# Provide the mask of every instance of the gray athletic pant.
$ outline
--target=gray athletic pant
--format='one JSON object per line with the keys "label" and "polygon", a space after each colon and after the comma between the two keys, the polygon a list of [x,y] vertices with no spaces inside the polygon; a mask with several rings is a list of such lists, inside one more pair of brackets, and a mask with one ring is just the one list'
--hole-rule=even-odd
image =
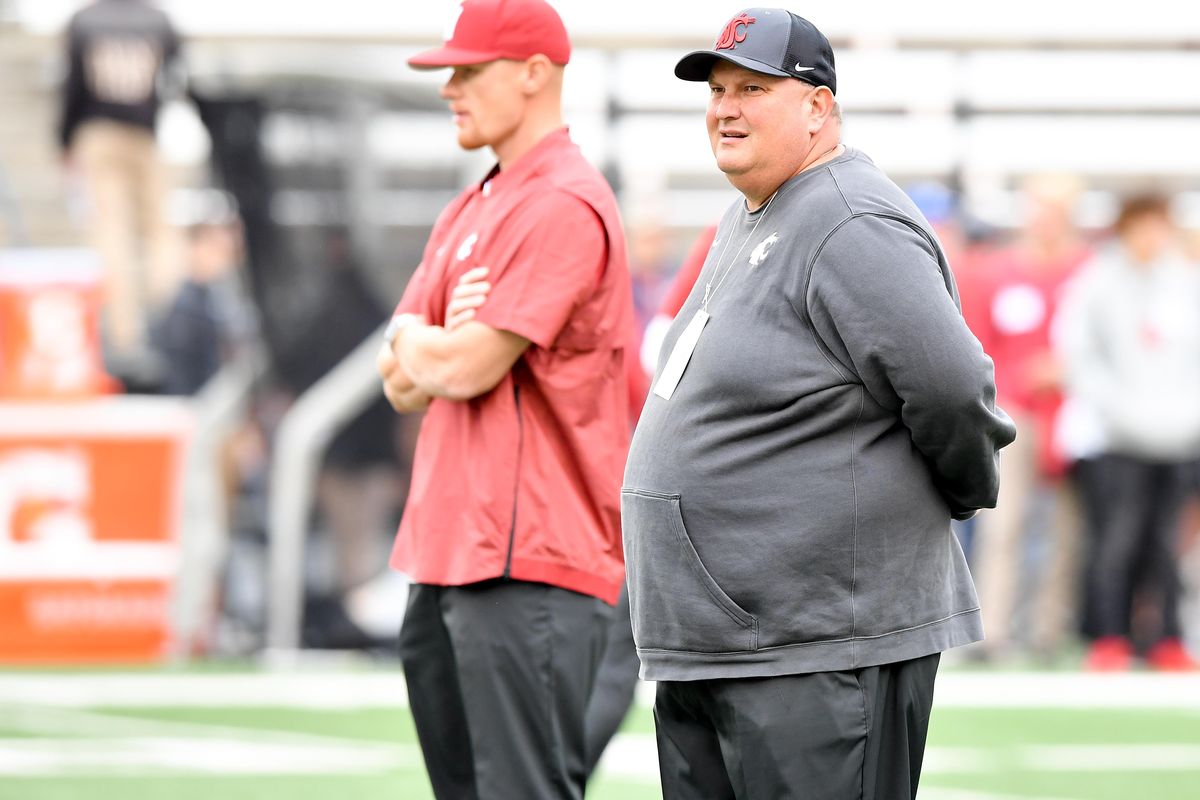
{"label": "gray athletic pant", "polygon": [[586,774],[585,713],[605,644],[613,609],[601,600],[547,585],[515,581],[490,581],[457,588],[413,584],[398,644],[413,716],[433,791],[440,800],[549,800],[582,798]]}
{"label": "gray athletic pant", "polygon": [[847,672],[828,672],[765,678],[659,682],[654,711],[664,800],[761,800],[787,798],[813,800],[908,800],[916,795],[925,744],[939,654],[913,660]]}

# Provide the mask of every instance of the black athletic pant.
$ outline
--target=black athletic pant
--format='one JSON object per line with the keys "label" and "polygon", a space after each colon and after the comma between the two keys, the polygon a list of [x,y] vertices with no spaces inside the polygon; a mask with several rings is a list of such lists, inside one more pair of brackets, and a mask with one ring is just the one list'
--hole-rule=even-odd
{"label": "black athletic pant", "polygon": [[814,800],[909,800],[916,795],[926,739],[939,653],[921,658],[853,671],[817,673],[766,678],[659,682],[655,707],[657,738],[664,800],[778,800],[785,797]]}
{"label": "black athletic pant", "polygon": [[1148,461],[1110,453],[1097,459],[1083,476],[1090,486],[1086,494],[1098,507],[1092,514],[1096,519],[1091,553],[1088,559],[1087,596],[1092,608],[1091,630],[1097,636],[1130,636],[1133,600],[1141,589],[1150,592],[1161,610],[1161,622],[1150,638],[1179,637],[1181,633],[1178,605],[1181,590],[1176,551],[1176,537],[1180,513],[1186,498],[1186,471],[1189,465]]}
{"label": "black athletic pant", "polygon": [[640,663],[633,638],[627,589],[623,588],[613,616],[605,652],[597,675],[595,687],[587,709],[585,721],[587,748],[587,770],[589,777],[595,769],[606,747],[620,727],[633,701],[638,679]]}
{"label": "black athletic pant", "polygon": [[462,587],[411,586],[399,647],[415,724],[434,794],[441,800],[549,800],[582,798],[586,776],[585,713],[605,644],[613,608],[595,598],[542,584],[513,581],[491,581]]}

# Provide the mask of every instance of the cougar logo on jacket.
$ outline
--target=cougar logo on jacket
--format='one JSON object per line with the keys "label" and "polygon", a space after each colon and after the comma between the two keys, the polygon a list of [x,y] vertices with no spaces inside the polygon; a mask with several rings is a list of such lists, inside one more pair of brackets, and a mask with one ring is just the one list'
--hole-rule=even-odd
{"label": "cougar logo on jacket", "polygon": [[469,257],[473,249],[479,238],[478,233],[471,233],[460,245],[456,252],[456,257],[458,261],[462,261]]}

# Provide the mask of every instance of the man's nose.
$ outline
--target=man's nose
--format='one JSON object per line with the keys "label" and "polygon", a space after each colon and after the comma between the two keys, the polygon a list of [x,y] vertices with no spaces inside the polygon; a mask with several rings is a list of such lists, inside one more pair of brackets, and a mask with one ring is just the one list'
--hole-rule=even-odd
{"label": "man's nose", "polygon": [[713,102],[713,114],[718,119],[731,119],[740,116],[740,105],[736,99],[726,94],[722,94]]}
{"label": "man's nose", "polygon": [[439,90],[440,97],[445,100],[449,100],[457,96],[458,90],[457,82],[453,72]]}

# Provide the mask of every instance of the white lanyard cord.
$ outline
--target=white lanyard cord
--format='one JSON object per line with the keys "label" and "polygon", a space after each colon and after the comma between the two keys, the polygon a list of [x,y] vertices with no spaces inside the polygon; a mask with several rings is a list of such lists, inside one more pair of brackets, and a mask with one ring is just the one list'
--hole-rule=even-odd
{"label": "white lanyard cord", "polygon": [[[770,206],[777,195],[778,191],[768,199],[763,208],[762,213],[732,259],[728,262],[724,271],[720,276],[715,287],[710,279],[707,283],[706,281],[702,308],[707,313],[711,299],[715,293],[721,286],[746,245],[754,235],[759,225],[766,216]],[[715,273],[720,270],[720,263],[732,240],[731,236],[717,259]]]}

